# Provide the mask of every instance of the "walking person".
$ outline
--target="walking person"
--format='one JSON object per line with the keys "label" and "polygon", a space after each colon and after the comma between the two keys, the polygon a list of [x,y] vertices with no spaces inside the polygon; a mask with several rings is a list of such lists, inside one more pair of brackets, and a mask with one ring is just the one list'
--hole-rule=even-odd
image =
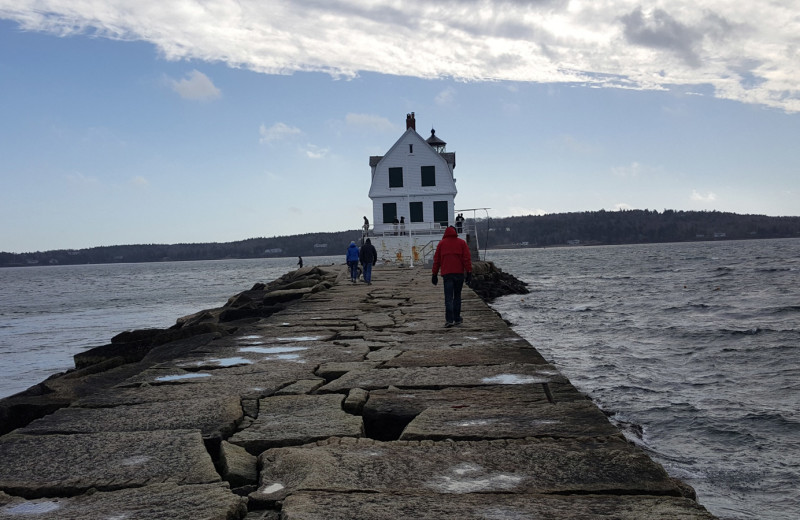
{"label": "walking person", "polygon": [[363,268],[363,273],[364,281],[369,285],[371,285],[371,277],[372,267],[377,263],[377,250],[371,243],[371,241],[368,237],[360,251],[359,257]]}
{"label": "walking person", "polygon": [[457,233],[460,234],[463,232],[463,225],[464,219],[463,214],[459,213],[455,220]]}
{"label": "walking person", "polygon": [[356,283],[358,276],[359,249],[355,242],[356,241],[351,241],[346,254],[346,261],[348,266],[350,270],[351,282]]}
{"label": "walking person", "polygon": [[451,327],[462,324],[461,309],[461,294],[464,282],[471,284],[472,270],[471,254],[465,241],[459,238],[454,226],[447,226],[442,239],[437,246],[434,256],[431,281],[434,285],[438,285],[438,274],[440,270],[443,278],[446,316],[446,322],[445,327]]}
{"label": "walking person", "polygon": [[298,256],[298,261],[297,265],[298,265],[301,270],[303,266],[303,260],[301,256]]}

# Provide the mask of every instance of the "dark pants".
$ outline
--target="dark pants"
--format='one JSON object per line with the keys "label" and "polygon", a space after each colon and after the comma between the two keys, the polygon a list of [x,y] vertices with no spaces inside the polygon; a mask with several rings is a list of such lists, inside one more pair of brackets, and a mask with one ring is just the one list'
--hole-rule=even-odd
{"label": "dark pants", "polygon": [[454,323],[461,322],[461,296],[464,279],[464,274],[447,274],[443,276],[443,283],[445,299],[446,319],[447,323]]}
{"label": "dark pants", "polygon": [[350,269],[351,280],[356,281],[358,277],[358,261],[347,261],[348,265]]}

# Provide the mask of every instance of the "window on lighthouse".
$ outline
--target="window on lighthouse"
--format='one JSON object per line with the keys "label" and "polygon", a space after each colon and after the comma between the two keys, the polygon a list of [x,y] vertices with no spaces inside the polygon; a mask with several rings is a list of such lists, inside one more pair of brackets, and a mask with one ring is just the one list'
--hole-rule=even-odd
{"label": "window on lighthouse", "polygon": [[410,222],[424,222],[423,213],[423,202],[410,202],[409,205]]}
{"label": "window on lighthouse", "polygon": [[421,186],[436,186],[435,177],[435,166],[421,166]]}
{"label": "window on lighthouse", "polygon": [[434,221],[438,223],[443,227],[449,226],[449,220],[448,201],[434,201],[433,203]]}
{"label": "window on lighthouse", "polygon": [[383,203],[382,207],[383,211],[383,224],[392,224],[397,217],[397,207],[396,203]]}
{"label": "window on lighthouse", "polygon": [[403,167],[390,167],[389,170],[389,188],[403,187]]}

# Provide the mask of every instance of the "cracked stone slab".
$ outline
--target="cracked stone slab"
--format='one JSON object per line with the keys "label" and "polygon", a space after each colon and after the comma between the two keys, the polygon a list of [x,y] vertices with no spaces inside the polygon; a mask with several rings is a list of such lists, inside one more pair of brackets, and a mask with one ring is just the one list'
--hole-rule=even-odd
{"label": "cracked stone slab", "polygon": [[[363,419],[379,423],[386,420],[398,420],[407,423],[429,407],[446,406],[458,408],[480,406],[490,402],[494,406],[514,404],[521,406],[539,406],[550,402],[542,384],[532,384],[530,385],[510,385],[466,388],[462,387],[451,387],[438,390],[389,388],[369,391],[369,397],[362,410]],[[557,404],[574,401],[588,401],[587,397],[569,384],[550,384],[548,389]]]}
{"label": "cracked stone slab", "polygon": [[429,494],[508,493],[512,494],[571,493],[585,494],[594,493],[642,494],[681,496],[680,490],[661,466],[653,462],[639,449],[616,437],[605,439],[532,439],[520,440],[419,442],[407,441],[380,442],[369,439],[332,439],[309,446],[271,449],[260,455],[259,461],[261,465],[260,488],[252,494],[263,500],[281,500],[287,496],[302,491],[362,492],[412,494]]}
{"label": "cracked stone slab", "polygon": [[161,483],[200,484],[219,482],[220,478],[206,449],[200,431],[182,430],[161,430],[150,432],[125,432],[60,435],[26,435],[10,434],[0,438],[0,490],[27,498],[36,498],[46,496],[70,496],[82,493],[91,488],[103,491]]}
{"label": "cracked stone slab", "polygon": [[475,341],[475,344],[438,346],[434,348],[424,349],[407,350],[397,357],[386,362],[385,367],[453,366],[482,365],[488,365],[502,363],[537,364],[547,364],[546,360],[533,347],[521,347],[516,344],[509,346],[492,346],[488,347]]}
{"label": "cracked stone slab", "polygon": [[221,376],[215,373],[210,377],[194,380],[184,380],[174,384],[151,385],[147,384],[127,387],[115,387],[107,391],[85,396],[76,401],[75,406],[88,408],[95,407],[109,407],[167,401],[191,400],[199,395],[233,395],[237,397],[258,398],[267,396],[296,381],[316,377],[303,371],[301,374],[283,373],[277,375],[266,373],[257,373],[234,376]]}
{"label": "cracked stone slab", "polygon": [[118,386],[138,386],[144,384],[156,385],[194,383],[203,383],[214,378],[233,376],[251,376],[255,374],[265,374],[279,377],[284,380],[308,378],[316,366],[322,363],[361,361],[370,351],[366,346],[334,346],[333,344],[314,341],[304,342],[264,342],[261,338],[244,341],[237,346],[218,349],[212,354],[205,352],[195,352],[167,363],[162,363],[147,369],[123,382]]}
{"label": "cracked stone slab", "polygon": [[370,329],[382,329],[395,326],[395,322],[393,318],[387,314],[372,312],[368,312],[359,314],[358,318],[360,322]]}
{"label": "cracked stone slab", "polygon": [[257,455],[269,448],[283,446],[300,445],[331,437],[363,437],[363,423],[361,417],[348,414],[341,408],[345,397],[341,395],[327,395],[293,395],[268,397],[259,401],[259,414],[257,419],[247,428],[236,433],[229,439],[230,443],[241,446],[251,453]]}
{"label": "cracked stone slab", "polygon": [[367,360],[372,361],[382,362],[387,361],[393,359],[403,353],[403,350],[386,347],[370,352],[367,356]]}
{"label": "cracked stone slab", "polygon": [[503,365],[451,367],[421,367],[376,369],[350,372],[322,387],[319,392],[344,392],[356,387],[370,390],[394,386],[404,388],[441,388],[451,386],[478,386],[568,382],[553,365],[515,364],[501,364]]}
{"label": "cracked stone slab", "polygon": [[555,404],[546,401],[521,405],[509,400],[470,405],[440,405],[427,408],[409,423],[400,436],[401,440],[445,439],[466,440],[538,437],[542,436],[557,437],[602,437],[619,435],[619,430],[611,424],[597,406],[588,401],[571,401]]}
{"label": "cracked stone slab", "polygon": [[137,520],[169,519],[174,520],[192,520],[200,518],[211,520],[227,520],[241,517],[247,513],[246,500],[232,493],[226,484],[186,485],[156,484],[140,488],[132,488],[109,492],[98,492],[67,498],[47,498],[31,500],[0,494],[0,520],[16,520],[32,518],[56,518],[60,520],[112,519]]}
{"label": "cracked stone slab", "polygon": [[519,495],[497,494],[464,495],[455,500],[450,495],[393,495],[377,493],[350,493],[302,492],[287,497],[282,506],[282,516],[287,520],[372,520],[378,518],[411,518],[423,520],[439,520],[445,518],[463,520],[507,519],[590,520],[673,520],[679,518],[683,520],[711,520],[715,518],[706,509],[689,499],[676,497],[583,495],[560,496],[556,495]]}
{"label": "cracked stone slab", "polygon": [[325,384],[325,379],[309,379],[307,380],[301,380],[291,384],[275,392],[274,395],[287,395],[310,394]]}
{"label": "cracked stone slab", "polygon": [[156,402],[107,408],[82,408],[72,407],[59,409],[52,414],[34,421],[27,426],[14,432],[24,434],[60,434],[193,429],[199,429],[206,438],[223,438],[231,434],[244,416],[239,396],[223,396],[214,398],[197,398],[188,400]]}
{"label": "cracked stone slab", "polygon": [[380,365],[380,361],[362,361],[358,362],[347,362],[325,363],[319,366],[315,373],[319,376],[327,380],[332,380],[338,378],[351,371],[361,371],[373,369]]}

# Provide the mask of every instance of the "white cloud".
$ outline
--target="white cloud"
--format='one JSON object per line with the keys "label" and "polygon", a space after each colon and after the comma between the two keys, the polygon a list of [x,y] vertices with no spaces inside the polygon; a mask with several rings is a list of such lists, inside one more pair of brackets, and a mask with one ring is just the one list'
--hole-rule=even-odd
{"label": "white cloud", "polygon": [[169,82],[172,89],[185,99],[196,100],[211,100],[221,97],[221,92],[206,75],[196,70],[192,70],[185,79],[178,80],[170,79]]}
{"label": "white cloud", "polygon": [[690,200],[698,202],[711,202],[716,201],[717,197],[714,193],[709,191],[707,195],[703,195],[696,190],[692,190],[692,194],[690,196]]}
{"label": "white cloud", "polygon": [[[642,89],[668,89],[680,84],[685,92],[701,85],[711,85],[713,96],[800,112],[800,67],[800,6],[795,2],[731,2],[727,0],[675,0],[644,5],[638,0],[599,0],[592,2],[487,0],[480,2],[457,0],[428,1],[408,0],[399,8],[396,0],[354,0],[287,2],[275,0],[248,2],[225,0],[171,2],[143,0],[134,3],[124,0],[0,0],[0,17],[18,22],[23,28],[61,35],[88,34],[107,38],[152,42],[167,59],[221,62],[263,73],[288,74],[297,71],[323,71],[335,76],[354,77],[361,71],[429,78],[453,78],[459,80],[502,80]],[[219,91],[197,71],[175,85],[181,94],[198,100],[219,96]],[[436,102],[452,101],[452,92],[443,91]],[[424,34],[424,47],[410,44]]]}
{"label": "white cloud", "polygon": [[396,127],[385,117],[369,114],[348,113],[345,117],[345,122],[348,126],[362,128],[370,131],[383,132],[392,132],[396,130]]}
{"label": "white cloud", "polygon": [[292,136],[299,135],[303,133],[300,129],[293,127],[281,122],[278,122],[267,128],[264,124],[260,125],[259,131],[260,135],[259,143],[270,143],[274,141],[281,140]]}
{"label": "white cloud", "polygon": [[435,100],[435,104],[442,106],[448,106],[453,104],[455,100],[456,90],[451,87],[447,87],[436,95]]}
{"label": "white cloud", "polygon": [[326,157],[329,152],[329,149],[320,147],[312,144],[307,144],[304,150],[307,156],[312,159],[321,159]]}
{"label": "white cloud", "polygon": [[618,203],[613,206],[613,209],[616,211],[629,210],[634,209],[632,206],[626,203]]}

